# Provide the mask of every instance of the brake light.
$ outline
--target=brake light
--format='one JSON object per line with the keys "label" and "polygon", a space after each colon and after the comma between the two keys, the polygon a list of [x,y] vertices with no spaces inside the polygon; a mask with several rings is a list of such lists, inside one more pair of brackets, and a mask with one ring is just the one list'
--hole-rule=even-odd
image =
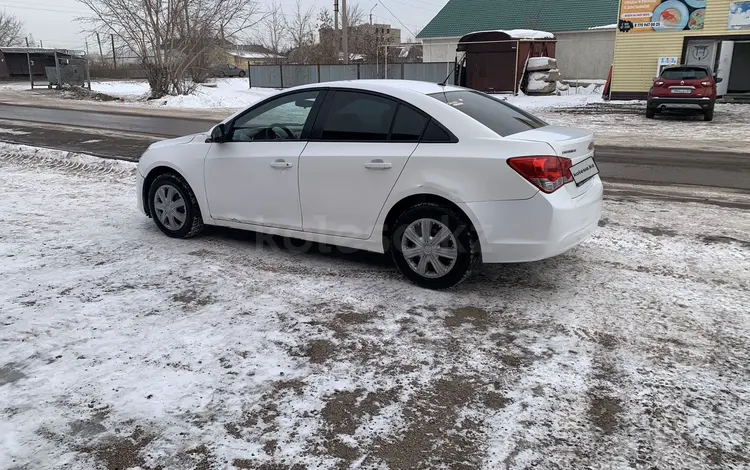
{"label": "brake light", "polygon": [[553,156],[532,156],[528,157],[520,157],[512,158],[507,160],[509,166],[535,186],[545,193],[552,193],[567,183],[573,181],[571,170],[572,162],[570,159]]}
{"label": "brake light", "polygon": [[665,85],[665,82],[660,80],[659,81],[655,81],[654,84],[655,87],[661,87]]}

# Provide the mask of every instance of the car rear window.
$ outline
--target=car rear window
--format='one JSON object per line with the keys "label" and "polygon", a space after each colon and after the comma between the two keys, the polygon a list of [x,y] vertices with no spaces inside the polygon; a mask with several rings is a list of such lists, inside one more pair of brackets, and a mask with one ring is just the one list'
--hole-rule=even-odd
{"label": "car rear window", "polygon": [[474,91],[462,90],[437,93],[428,95],[451,106],[478,121],[498,134],[503,137],[537,128],[544,127],[547,123],[520,109],[490,95]]}
{"label": "car rear window", "polygon": [[699,68],[676,68],[674,69],[668,69],[664,70],[662,74],[662,78],[668,80],[698,80],[703,79],[708,77],[707,69]]}

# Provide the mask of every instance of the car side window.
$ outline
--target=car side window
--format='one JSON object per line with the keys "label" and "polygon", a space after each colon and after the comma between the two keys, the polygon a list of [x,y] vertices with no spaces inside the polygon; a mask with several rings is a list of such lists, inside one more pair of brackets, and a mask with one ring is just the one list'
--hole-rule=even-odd
{"label": "car side window", "polygon": [[451,137],[448,133],[433,120],[430,121],[422,136],[421,142],[430,143],[448,143],[452,142]]}
{"label": "car side window", "polygon": [[319,91],[306,91],[283,96],[262,105],[237,118],[234,122],[230,131],[228,141],[237,142],[243,142],[277,140],[300,140],[311,111],[319,95]]}
{"label": "car side window", "polygon": [[429,118],[423,114],[403,104],[399,104],[394,120],[391,132],[391,140],[395,141],[418,142],[423,133],[428,122]]}
{"label": "car side window", "polygon": [[322,128],[321,139],[331,141],[387,141],[397,106],[395,101],[379,96],[364,93],[344,91],[337,91],[332,99],[328,113]]}

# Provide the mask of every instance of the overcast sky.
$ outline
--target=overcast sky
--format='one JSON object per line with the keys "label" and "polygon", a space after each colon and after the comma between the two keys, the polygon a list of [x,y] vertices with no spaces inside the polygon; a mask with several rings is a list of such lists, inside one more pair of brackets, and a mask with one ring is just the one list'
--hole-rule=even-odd
{"label": "overcast sky", "polygon": [[[84,49],[86,33],[82,32],[83,26],[75,19],[87,13],[87,9],[75,0],[0,0],[0,8],[14,14],[25,23],[25,34],[32,34],[37,42],[42,41],[45,47],[54,46],[62,48]],[[402,42],[413,36],[408,30],[416,33],[427,24],[442,7],[446,4],[448,0],[349,0],[349,2],[359,3],[361,8],[367,14],[374,5],[373,21],[383,23],[389,23],[402,29]],[[314,6],[316,9],[325,8],[332,10],[334,0],[305,0],[306,5]],[[295,0],[280,0],[286,11],[291,11],[295,5]],[[95,37],[88,37],[89,48],[97,48]],[[260,0],[261,5],[265,5],[266,0]],[[398,20],[387,10],[391,10]],[[399,19],[405,26],[399,25]]]}

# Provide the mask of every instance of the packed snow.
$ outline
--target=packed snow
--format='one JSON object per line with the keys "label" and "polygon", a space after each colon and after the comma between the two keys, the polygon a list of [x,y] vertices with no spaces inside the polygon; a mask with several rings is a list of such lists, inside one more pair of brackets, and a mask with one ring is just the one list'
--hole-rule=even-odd
{"label": "packed snow", "polygon": [[587,29],[591,30],[608,30],[617,29],[618,25],[617,23],[613,23],[615,24],[610,24],[606,25],[591,27]]}
{"label": "packed snow", "polygon": [[485,267],[453,292],[431,292],[409,285],[381,255],[345,254],[320,245],[301,254],[300,243],[221,229],[189,241],[166,238],[135,207],[133,164],[4,144],[0,149],[0,215],[0,279],[0,469],[262,469],[603,468],[747,469],[750,363],[750,216],[748,195],[704,192],[705,204],[669,199],[633,199],[630,187],[610,186],[600,230],[581,246],[555,259],[529,264]]}

